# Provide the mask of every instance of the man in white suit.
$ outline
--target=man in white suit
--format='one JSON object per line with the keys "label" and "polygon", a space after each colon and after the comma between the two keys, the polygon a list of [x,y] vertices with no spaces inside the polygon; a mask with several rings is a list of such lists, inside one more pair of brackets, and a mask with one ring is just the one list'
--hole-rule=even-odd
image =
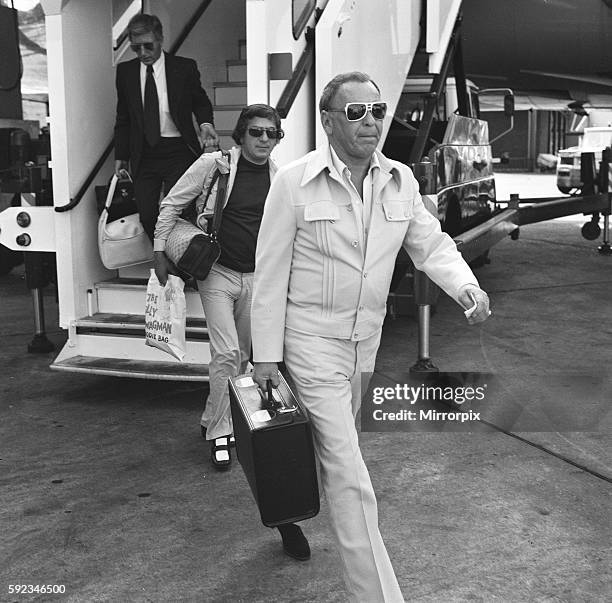
{"label": "man in white suit", "polygon": [[477,305],[468,321],[474,325],[490,315],[488,298],[449,236],[441,232],[439,221],[424,208],[415,178],[407,166],[388,159],[377,150],[386,109],[377,86],[365,73],[351,72],[334,77],[324,89],[319,103],[321,122],[329,140],[326,144],[279,170],[269,192],[258,238],[252,316],[254,380],[264,389],[267,379],[278,385],[277,364],[283,359],[311,419],[322,482],[329,505],[332,526],[342,560],[350,600],[371,603],[404,601],[378,527],[377,503],[366,466],[362,458],[354,419],[361,404],[361,372],[373,372],[385,313],[388,292],[397,252],[403,245],[417,268],[424,271],[465,309]]}

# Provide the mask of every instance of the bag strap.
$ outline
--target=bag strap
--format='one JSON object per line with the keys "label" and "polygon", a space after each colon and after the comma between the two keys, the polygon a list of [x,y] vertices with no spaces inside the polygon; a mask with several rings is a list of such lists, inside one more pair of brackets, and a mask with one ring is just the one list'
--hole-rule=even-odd
{"label": "bag strap", "polygon": [[[106,200],[104,210],[108,211],[113,201],[117,183],[119,182],[119,178],[114,173],[110,181],[108,188]],[[132,178],[128,175],[128,179],[132,182]]]}
{"label": "bag strap", "polygon": [[211,228],[211,234],[216,235],[220,227],[222,215],[223,205],[226,195],[227,186],[229,178],[229,173],[219,175],[219,181],[217,189],[217,193]]}
{"label": "bag strap", "polygon": [[[227,186],[229,178],[229,172],[223,174],[217,169],[211,182],[207,196],[208,197],[215,181],[218,179],[217,191],[213,213],[212,223],[209,229],[210,234],[216,236],[221,223],[222,212],[226,194]],[[224,151],[223,156],[229,160],[230,156],[228,152]]]}

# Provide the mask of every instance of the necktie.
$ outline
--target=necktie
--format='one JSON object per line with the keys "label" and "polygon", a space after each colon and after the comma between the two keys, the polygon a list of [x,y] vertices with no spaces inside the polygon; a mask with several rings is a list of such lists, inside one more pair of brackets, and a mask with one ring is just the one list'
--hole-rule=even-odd
{"label": "necktie", "polygon": [[144,98],[144,133],[146,141],[150,146],[154,146],[159,142],[160,136],[159,103],[152,65],[148,65],[147,69]]}

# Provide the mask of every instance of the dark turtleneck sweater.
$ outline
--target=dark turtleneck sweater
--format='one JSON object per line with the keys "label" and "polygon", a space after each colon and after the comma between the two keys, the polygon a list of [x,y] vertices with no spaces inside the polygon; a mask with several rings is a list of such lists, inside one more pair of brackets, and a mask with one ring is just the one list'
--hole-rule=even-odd
{"label": "dark turtleneck sweater", "polygon": [[262,165],[254,164],[246,159],[241,155],[238,161],[237,171],[229,199],[223,211],[221,224],[218,236],[221,247],[221,255],[218,261],[221,265],[239,272],[253,272],[255,267],[255,249],[265,201],[270,185],[269,166],[268,162]]}

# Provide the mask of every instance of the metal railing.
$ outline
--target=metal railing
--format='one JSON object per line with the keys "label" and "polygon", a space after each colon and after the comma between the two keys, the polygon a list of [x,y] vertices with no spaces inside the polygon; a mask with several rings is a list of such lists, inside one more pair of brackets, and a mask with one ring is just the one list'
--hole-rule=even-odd
{"label": "metal railing", "polygon": [[305,33],[306,45],[291,76],[286,85],[277,103],[276,108],[281,118],[286,118],[314,62],[315,48],[315,34],[316,24],[319,20],[323,12],[323,9],[315,8],[315,26],[307,28]]}

